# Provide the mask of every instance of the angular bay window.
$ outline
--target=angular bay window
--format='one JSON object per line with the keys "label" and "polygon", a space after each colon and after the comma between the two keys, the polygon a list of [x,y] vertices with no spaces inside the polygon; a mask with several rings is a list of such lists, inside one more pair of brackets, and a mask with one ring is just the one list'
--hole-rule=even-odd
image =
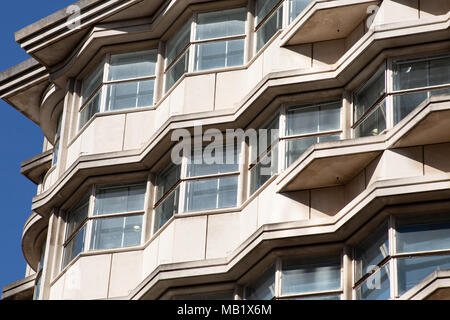
{"label": "angular bay window", "polygon": [[387,93],[386,84],[386,68],[384,63],[373,76],[360,88],[353,94],[354,118],[354,127],[355,137],[372,136],[381,134],[387,127],[387,123],[385,98]]}
{"label": "angular bay window", "polygon": [[450,220],[447,214],[429,215],[391,217],[389,224],[392,231],[388,231],[388,222],[383,224],[355,248],[354,253],[355,262],[354,276],[355,284],[354,288],[356,299],[365,299],[369,300],[397,298],[401,296],[434,272],[438,270],[450,270],[450,257],[449,253],[450,245]]}
{"label": "angular bay window", "polygon": [[412,59],[395,60],[393,63],[393,80],[394,86],[393,90],[394,96],[394,125],[399,122],[424,101],[431,96],[443,94],[450,94],[450,54]]}
{"label": "angular bay window", "polygon": [[[247,8],[238,8],[225,10],[195,14],[166,44],[165,92],[166,92],[187,72],[224,68],[243,65],[244,61],[245,41],[245,26],[247,14]],[[190,56],[193,56],[193,65],[190,64]]]}
{"label": "angular bay window", "polygon": [[284,137],[286,145],[286,157],[285,161],[286,167],[290,166],[296,160],[312,145],[316,143],[339,140],[341,139],[341,122],[340,118],[342,102],[339,101],[325,103],[309,104],[298,106],[288,107],[286,114],[286,128]]}
{"label": "angular bay window", "polygon": [[80,111],[79,130],[97,113],[102,112],[148,107],[154,105],[155,70],[156,66],[157,54],[156,49],[136,52],[110,55],[83,81],[82,88],[82,107]]}
{"label": "angular bay window", "polygon": [[192,154],[184,158],[183,165],[171,165],[160,174],[157,179],[156,196],[156,203],[154,207],[154,218],[153,231],[156,232],[176,214],[183,212],[190,212],[237,207],[237,201],[239,174],[239,156],[240,148],[234,147],[220,146],[218,145],[208,151],[209,146],[198,150],[193,150]]}
{"label": "angular bay window", "polygon": [[269,267],[265,272],[251,283],[245,287],[244,294],[245,292],[245,300],[269,300],[273,299],[276,295],[275,288],[275,273],[276,269],[274,265]]}
{"label": "angular bay window", "polygon": [[255,25],[256,39],[256,51],[258,51],[275,35],[277,31],[283,28],[283,1],[277,0],[257,0],[256,3]]}
{"label": "angular bay window", "polygon": [[67,213],[66,232],[66,240],[64,246],[64,250],[62,267],[65,267],[81,253],[90,250],[96,250],[128,247],[140,245],[141,241],[142,227],[146,189],[146,183],[135,184],[104,187],[97,187],[93,196],[87,195],[81,200]]}

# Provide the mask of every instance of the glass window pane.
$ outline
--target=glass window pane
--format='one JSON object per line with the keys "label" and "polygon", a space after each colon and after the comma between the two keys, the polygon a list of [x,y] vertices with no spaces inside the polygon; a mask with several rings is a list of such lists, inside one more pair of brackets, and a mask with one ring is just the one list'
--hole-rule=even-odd
{"label": "glass window pane", "polygon": [[85,240],[86,226],[80,230],[77,234],[67,245],[64,249],[63,264],[63,268],[67,266],[71,261],[84,251]]}
{"label": "glass window pane", "polygon": [[338,290],[341,289],[341,262],[339,257],[331,259],[320,259],[307,262],[297,260],[283,261],[282,272],[282,295],[288,295],[313,292]]}
{"label": "glass window pane", "polygon": [[179,187],[173,191],[155,210],[154,225],[154,233],[156,232],[163,226],[167,223],[172,216],[178,213],[179,189]]}
{"label": "glass window pane", "polygon": [[286,167],[288,167],[293,163],[310,147],[314,144],[318,142],[318,137],[308,137],[304,138],[291,140],[287,140],[286,143]]}
{"label": "glass window pane", "polygon": [[209,179],[186,182],[186,200],[185,211],[188,212],[206,210],[214,209],[235,207],[237,203],[238,176],[234,176],[233,177],[229,177],[213,179]]}
{"label": "glass window pane", "polygon": [[250,284],[245,288],[245,300],[268,300],[272,299],[275,295],[275,266],[271,266],[258,278]]}
{"label": "glass window pane", "polygon": [[207,70],[217,68],[221,68],[241,65],[243,64],[244,50],[244,39],[236,39],[238,40],[220,41],[215,41],[196,45],[195,71],[202,70]]}
{"label": "glass window pane", "polygon": [[166,79],[165,89],[166,93],[188,70],[189,55],[189,51],[186,51],[186,52],[171,68],[166,74]]}
{"label": "glass window pane", "polygon": [[196,36],[196,40],[203,40],[245,34],[245,24],[247,13],[246,8],[239,8],[235,9],[203,13],[199,13],[198,16]]}
{"label": "glass window pane", "polygon": [[68,212],[67,221],[67,225],[66,240],[80,227],[83,222],[87,219],[89,210],[89,200],[90,196],[88,194],[81,199],[75,206],[75,207]]}
{"label": "glass window pane", "polygon": [[167,42],[166,48],[166,52],[167,62],[166,67],[170,65],[177,57],[188,45],[190,42],[191,24],[192,20],[188,20],[186,23],[174,37]]}
{"label": "glass window pane", "polygon": [[281,0],[257,0],[256,3],[256,19],[258,25],[270,12],[280,1]]}
{"label": "glass window pane", "polygon": [[288,136],[292,135],[319,132],[319,108],[316,106],[303,106],[289,109],[287,113],[287,134]]}
{"label": "glass window pane", "polygon": [[319,143],[325,142],[336,141],[341,139],[341,135],[339,134],[335,134],[337,135],[329,135],[319,136]]}
{"label": "glass window pane", "polygon": [[394,96],[394,124],[397,124],[399,122],[424,101],[428,98],[428,94],[425,90],[425,92],[420,92],[398,95]]}
{"label": "glass window pane", "polygon": [[390,286],[389,271],[388,264],[380,269],[372,275],[356,289],[356,300],[386,300],[390,299]]}
{"label": "glass window pane", "polygon": [[450,56],[446,56],[448,57],[444,57],[436,59],[432,59],[429,66],[430,84],[431,86],[438,85],[449,84],[450,82]]}
{"label": "glass window pane", "polygon": [[[203,148],[201,153],[193,152],[190,158],[188,158],[187,171],[187,177],[194,177],[239,171],[239,156],[240,148],[232,147],[234,148],[227,148],[227,146],[218,145],[217,149],[209,148]],[[233,153],[228,157],[232,157],[232,163],[228,164],[227,161],[227,152]]]}
{"label": "glass window pane", "polygon": [[386,103],[384,100],[382,104],[381,104],[365,119],[355,128],[355,137],[358,138],[358,137],[375,136],[381,134],[386,128]]}
{"label": "glass window pane", "polygon": [[274,175],[278,173],[278,144],[266,156],[261,159],[259,163],[258,163],[251,169],[250,174],[250,194],[253,194],[255,192],[263,185]]}
{"label": "glass window pane", "polygon": [[355,117],[355,121],[357,121],[386,93],[385,84],[385,66],[383,65],[354,95]]}
{"label": "glass window pane", "polygon": [[334,102],[329,104],[319,105],[319,131],[324,132],[322,131],[340,130],[340,118],[341,102]]}
{"label": "glass window pane", "polygon": [[83,104],[88,99],[92,96],[92,95],[101,85],[103,81],[104,63],[103,61],[87,78],[83,80],[82,91]]}
{"label": "glass window pane", "polygon": [[155,75],[155,71],[157,56],[157,50],[152,50],[150,51],[145,51],[121,54],[112,55],[111,58],[108,77],[110,81],[129,79],[143,77],[151,76]]}
{"label": "glass window pane", "polygon": [[153,105],[154,85],[154,80],[147,80],[145,81],[140,81],[121,83],[113,84],[108,86],[107,92],[106,111],[112,111],[117,110],[139,108]]}
{"label": "glass window pane", "polygon": [[146,189],[146,184],[135,185],[112,187],[101,188],[97,191],[96,198],[94,215],[100,215],[129,212],[142,211],[144,210],[144,206]]}
{"label": "glass window pane", "polygon": [[157,183],[156,202],[157,202],[180,180],[181,166],[179,165],[171,165],[170,167],[165,170],[158,176]]}
{"label": "glass window pane", "polygon": [[259,51],[275,34],[278,30],[282,29],[283,14],[282,5],[257,31],[256,34],[256,51]]}
{"label": "glass window pane", "polygon": [[387,222],[382,225],[359,245],[355,249],[355,282],[361,279],[365,274],[373,272],[374,268],[386,258],[389,254],[388,227]]}
{"label": "glass window pane", "polygon": [[98,219],[94,220],[92,233],[91,250],[96,250],[118,248],[139,245],[140,243],[142,224],[142,216],[133,216],[131,217],[124,217],[114,218]]}
{"label": "glass window pane", "polygon": [[81,129],[96,113],[100,112],[100,107],[101,93],[103,89],[97,93],[97,94],[83,109],[80,113],[79,125],[79,129]]}
{"label": "glass window pane", "polygon": [[402,90],[429,86],[428,71],[428,62],[424,60],[420,61],[415,60],[402,60],[393,62],[394,80],[394,90]]}
{"label": "glass window pane", "polygon": [[397,247],[397,251],[401,253],[410,252],[416,252],[447,249],[450,249],[450,222],[446,221],[429,223],[425,222],[420,223],[420,222],[411,223],[407,221],[403,222],[400,219],[399,224],[396,230]]}
{"label": "glass window pane", "polygon": [[432,256],[430,257],[418,257],[406,259],[399,259],[397,264],[398,272],[398,285],[399,295],[404,293],[419,283],[432,273],[438,270],[450,270],[450,256]]}
{"label": "glass window pane", "polygon": [[289,23],[291,23],[307,6],[311,1],[312,0],[290,0],[289,3]]}
{"label": "glass window pane", "polygon": [[[250,159],[251,163],[255,163],[258,157],[264,153],[276,142],[278,142],[280,134],[279,133],[279,114],[276,114],[269,122],[257,130],[257,136],[258,140],[256,141],[257,145],[256,146],[250,145],[250,153],[251,151]],[[249,141],[253,144],[252,140]],[[263,140],[266,139],[266,141]]]}

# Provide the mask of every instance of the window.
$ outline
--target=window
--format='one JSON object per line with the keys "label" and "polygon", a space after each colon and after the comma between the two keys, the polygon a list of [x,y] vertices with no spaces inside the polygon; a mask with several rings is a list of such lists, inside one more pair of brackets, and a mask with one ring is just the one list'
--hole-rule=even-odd
{"label": "window", "polygon": [[59,155],[60,143],[61,132],[62,120],[62,114],[61,114],[58,119],[57,125],[55,138],[54,142],[53,161],[53,166],[57,164],[59,159],[58,160]]}
{"label": "window", "polygon": [[[192,154],[184,158],[182,166],[171,165],[160,174],[157,179],[156,201],[154,219],[154,232],[156,232],[174,215],[181,212],[190,212],[237,207],[237,199],[239,175],[239,158],[240,148],[223,146],[218,145],[210,151],[212,159],[206,160],[206,147],[199,150],[193,150]],[[232,163],[227,163],[227,153],[232,150]],[[180,196],[183,191],[183,197]]]}
{"label": "window", "polygon": [[156,69],[157,50],[148,50],[146,51],[108,55],[105,61],[100,64],[83,82],[82,87],[82,107],[80,111],[79,130],[97,113],[102,112],[140,108],[154,105],[155,67]]}
{"label": "window", "polygon": [[291,23],[308,5],[311,1],[312,0],[289,0],[289,23]]}
{"label": "window", "polygon": [[256,39],[256,52],[263,48],[266,43],[275,35],[277,31],[283,28],[283,1],[275,0],[257,0],[256,3],[255,25]]}
{"label": "window", "polygon": [[353,96],[354,114],[355,124],[354,128],[355,132],[355,137],[378,135],[384,131],[387,127],[386,120],[386,107],[385,103],[386,89],[385,64],[383,64],[373,76],[360,88],[355,92]]}
{"label": "window", "polygon": [[92,202],[90,200],[91,196],[87,195],[68,212],[66,227],[66,239],[64,247],[63,268],[81,253],[87,250],[97,250],[118,248],[135,246],[141,243],[142,226],[146,189],[146,183],[103,187],[96,187]]}
{"label": "window", "polygon": [[[258,146],[250,146],[251,159],[249,168],[250,174],[250,195],[255,192],[274,175],[278,173],[279,169],[278,160],[279,131],[280,117],[278,114],[266,124],[259,129],[258,134]],[[262,148],[261,142],[266,138],[266,143],[264,148]]]}
{"label": "window", "polygon": [[263,274],[251,283],[245,287],[245,300],[269,300],[273,299],[276,295],[275,288],[275,273],[276,269],[274,265],[270,266]]}
{"label": "window", "polygon": [[[419,283],[436,270],[445,270],[450,269],[450,256],[447,252],[450,248],[450,221],[447,214],[440,215],[429,215],[402,217],[392,217],[389,221],[384,223],[360,244],[355,249],[355,298],[360,299],[384,299],[397,298]],[[396,239],[394,244],[391,239]],[[391,236],[387,235],[392,232]]]}
{"label": "window", "polygon": [[[33,298],[33,300],[39,300],[40,298],[41,291],[42,285],[42,277],[44,264],[46,248],[46,242],[45,239],[42,245],[40,254],[40,258],[37,270],[35,284],[35,288]],[[46,237],[43,238],[46,239]]]}
{"label": "window", "polygon": [[315,298],[324,299],[339,299],[342,292],[341,275],[341,257],[333,258],[303,259],[284,260],[282,263],[282,275],[281,292],[282,296],[288,296],[291,298],[295,296],[300,299],[311,299]]}
{"label": "window", "polygon": [[286,128],[284,137],[286,145],[286,157],[285,161],[286,167],[290,166],[296,160],[312,145],[316,143],[323,142],[332,141],[341,139],[341,125],[340,116],[342,101],[329,102],[314,104],[310,104],[288,107],[286,114]]}
{"label": "window", "polygon": [[[174,37],[167,42],[166,49],[166,74],[165,91],[167,92],[181,77],[185,73],[191,71],[199,71],[243,65],[244,61],[245,41],[245,27],[247,12],[246,7],[226,10],[202,13],[197,14],[182,27]],[[193,66],[190,68],[190,56],[193,55]]]}
{"label": "window", "polygon": [[[395,60],[393,63],[394,107],[394,125],[399,122],[424,101],[428,98],[434,95],[446,94],[450,93],[450,65],[450,55],[438,55],[440,56],[427,57],[416,59]],[[441,88],[446,85],[447,87]]]}

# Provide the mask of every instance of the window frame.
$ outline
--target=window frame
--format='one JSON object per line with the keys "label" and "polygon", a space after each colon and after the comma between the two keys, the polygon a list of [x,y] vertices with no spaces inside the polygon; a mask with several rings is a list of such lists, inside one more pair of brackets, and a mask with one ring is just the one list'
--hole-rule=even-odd
{"label": "window frame", "polygon": [[[206,212],[211,212],[227,210],[232,211],[240,206],[240,200],[239,198],[241,182],[243,178],[241,167],[238,162],[236,170],[228,172],[200,175],[190,177],[188,174],[188,165],[189,157],[183,154],[182,161],[180,165],[180,171],[179,178],[176,183],[157,200],[156,197],[152,207],[152,235],[156,234],[168,224],[175,215],[196,214]],[[237,190],[236,205],[231,207],[216,208],[191,211],[187,211],[186,207],[187,185],[189,183],[197,181],[213,180],[223,178],[228,178],[231,177],[237,177]],[[179,191],[177,203],[178,203],[177,212],[172,214],[170,218],[156,230],[156,210],[166,202],[177,190]],[[157,175],[157,179],[171,168],[176,165],[171,163],[168,165],[164,166]],[[236,148],[236,154],[238,161],[242,155],[243,149],[241,145],[233,144]],[[227,150],[227,144],[221,145],[219,142],[218,146],[223,146],[225,154]],[[158,194],[158,187],[156,182],[155,189],[155,194]],[[208,146],[214,146],[214,142],[213,144],[208,144]],[[195,148],[191,147],[192,151],[194,152]],[[206,146],[207,145],[203,145],[202,149]]]}
{"label": "window frame", "polygon": [[[248,48],[246,41],[247,37],[247,28],[248,20],[246,14],[245,27],[244,32],[239,35],[221,37],[217,37],[209,39],[199,40],[196,39],[197,32],[198,16],[200,14],[224,11],[236,9],[245,9],[247,13],[249,9],[248,4],[244,6],[240,5],[214,10],[201,10],[195,11],[169,39],[165,42],[166,46],[164,51],[164,70],[163,74],[164,78],[163,90],[166,95],[183,77],[185,74],[209,72],[226,69],[241,67],[245,65]],[[197,70],[195,66],[196,55],[196,51],[199,44],[218,42],[223,41],[237,40],[240,39],[244,40],[243,64],[238,66],[221,67],[202,70]],[[167,45],[174,36],[177,36],[184,26],[190,23],[190,31],[189,42],[173,59],[169,64],[168,62],[168,54]],[[167,85],[168,74],[174,67],[186,54],[188,59],[186,71],[170,86]]]}
{"label": "window frame", "polygon": [[[81,84],[79,93],[80,95],[80,104],[78,110],[77,132],[78,132],[83,130],[97,114],[104,114],[122,111],[141,109],[149,108],[154,106],[156,102],[156,97],[158,60],[158,48],[151,47],[153,48],[138,49],[138,50],[123,52],[107,53],[96,67],[82,79],[80,80]],[[108,92],[108,87],[117,84],[147,81],[154,80],[152,104],[147,106],[128,108],[116,110],[108,110],[106,105]],[[111,61],[111,56],[126,54],[141,53],[144,52],[155,52],[156,60],[154,61],[155,65],[155,71],[152,75],[116,80],[109,80]],[[85,85],[85,80],[89,78],[98,69],[96,68],[103,64],[103,75],[101,84],[93,92],[90,96],[86,98],[82,96]],[[98,110],[91,117],[90,116],[84,124],[81,123],[82,120],[81,115],[84,110],[89,107],[91,103],[96,99],[97,95],[99,95]]]}

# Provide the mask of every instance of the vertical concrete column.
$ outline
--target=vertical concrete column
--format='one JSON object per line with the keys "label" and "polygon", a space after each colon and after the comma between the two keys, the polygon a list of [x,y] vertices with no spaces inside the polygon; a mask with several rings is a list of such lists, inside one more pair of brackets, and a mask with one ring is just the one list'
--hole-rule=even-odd
{"label": "vertical concrete column", "polygon": [[147,180],[147,195],[145,201],[145,219],[143,225],[143,236],[142,243],[146,242],[150,239],[152,235],[153,225],[153,205],[155,200],[156,186],[156,181],[157,177],[154,173],[150,173]]}
{"label": "vertical concrete column", "polygon": [[156,105],[161,99],[163,95],[164,81],[164,75],[165,53],[165,43],[161,41],[158,44],[158,53],[157,57],[156,74],[155,92],[154,97],[154,101]]}
{"label": "vertical concrete column", "polygon": [[44,258],[44,262],[41,280],[41,292],[40,299],[48,300],[50,296],[51,284],[54,262],[58,246],[58,230],[59,220],[58,211],[55,209],[53,209],[49,219],[48,229],[47,230],[46,249]]}
{"label": "vertical concrete column", "polygon": [[61,130],[60,145],[60,155],[57,166],[58,166],[58,177],[62,175],[66,169],[67,159],[67,151],[70,139],[70,131],[71,123],[75,122],[71,120],[71,115],[77,115],[73,111],[75,107],[75,93],[74,95],[75,87],[75,81],[71,78],[67,83],[65,96],[63,105],[62,118]]}
{"label": "vertical concrete column", "polygon": [[248,180],[249,175],[247,170],[249,162],[249,154],[248,156],[249,151],[248,142],[244,139],[241,144],[240,148],[239,161],[239,170],[240,174],[238,182],[238,206],[241,206],[246,200],[248,196],[247,192]]}
{"label": "vertical concrete column", "polygon": [[352,131],[352,107],[351,92],[347,91],[344,91],[342,100],[342,104],[341,117],[342,121],[343,139],[351,139]]}
{"label": "vertical concrete column", "polygon": [[244,60],[244,64],[246,64],[253,58],[254,50],[254,45],[255,41],[254,40],[255,36],[254,29],[254,23],[255,19],[254,18],[256,0],[250,0],[248,3],[247,9],[247,13],[246,34],[246,54]]}

